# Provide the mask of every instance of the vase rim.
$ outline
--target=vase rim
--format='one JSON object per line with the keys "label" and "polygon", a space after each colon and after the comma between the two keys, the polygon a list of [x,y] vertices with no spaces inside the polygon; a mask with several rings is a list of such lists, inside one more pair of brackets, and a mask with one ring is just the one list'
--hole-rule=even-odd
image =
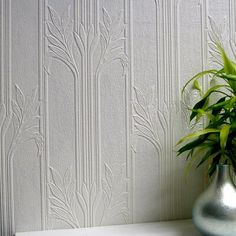
{"label": "vase rim", "polygon": [[222,171],[226,173],[226,171],[229,175],[230,169],[230,165],[228,164],[218,164],[216,168],[217,173],[218,172],[222,172]]}
{"label": "vase rim", "polygon": [[217,166],[230,166],[230,164],[217,164]]}

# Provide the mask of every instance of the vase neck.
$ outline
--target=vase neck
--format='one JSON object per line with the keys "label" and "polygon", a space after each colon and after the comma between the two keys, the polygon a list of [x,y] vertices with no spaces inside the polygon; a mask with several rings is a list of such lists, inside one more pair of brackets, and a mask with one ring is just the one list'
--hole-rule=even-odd
{"label": "vase neck", "polygon": [[224,184],[225,182],[232,181],[231,178],[230,174],[230,170],[229,165],[218,165],[217,168],[216,172],[215,181],[218,184]]}

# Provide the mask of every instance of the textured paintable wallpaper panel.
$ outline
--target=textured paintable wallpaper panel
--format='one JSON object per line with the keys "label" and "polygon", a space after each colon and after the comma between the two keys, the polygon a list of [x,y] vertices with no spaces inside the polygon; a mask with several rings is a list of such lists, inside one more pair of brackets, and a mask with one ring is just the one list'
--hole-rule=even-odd
{"label": "textured paintable wallpaper panel", "polygon": [[[37,78],[38,70],[38,50],[37,46],[38,42],[38,34],[36,26],[38,25],[38,4],[33,1],[25,1],[19,2],[17,1],[11,5],[11,20],[12,29],[11,33],[12,41],[11,68],[12,77],[8,81],[5,77],[5,81],[11,82],[11,94],[12,99],[16,100],[16,84],[22,93],[22,104],[19,106],[23,107],[23,98],[27,100],[27,95],[31,94],[32,90],[36,88],[38,82]],[[17,142],[17,132],[21,133],[24,129],[18,129],[20,126],[20,119],[14,117],[6,134],[9,138],[6,142],[6,151],[11,150],[16,153],[13,156],[13,173],[12,173],[14,180],[14,206],[15,219],[21,219],[21,222],[16,220],[16,227],[20,230],[24,230],[24,225],[29,224],[36,228],[40,226],[41,217],[40,216],[40,185],[40,160],[37,154],[37,149],[33,141],[24,142],[23,140],[27,139],[26,134],[18,139],[22,139],[22,144],[18,144],[16,148],[11,148],[7,145],[12,143],[13,139]],[[17,106],[12,100],[12,111],[17,110]],[[29,7],[28,14],[23,14],[26,7]],[[26,126],[30,125],[30,122],[26,122]],[[29,214],[23,214],[26,210]],[[18,114],[19,118],[23,116]],[[5,89],[5,92],[9,89]],[[8,181],[7,185],[10,185]]]}
{"label": "textured paintable wallpaper panel", "polygon": [[[235,30],[234,1],[134,0],[38,0],[0,0],[1,32],[0,128],[1,132],[0,140],[1,156],[0,207],[1,235],[11,236],[15,231],[22,231],[95,226],[187,218],[191,216],[192,204],[204,186],[201,171],[192,172],[187,183],[183,176],[184,160],[176,159],[175,144],[179,137],[189,131],[187,113],[183,108],[191,104],[197,95],[190,89],[181,101],[180,88],[189,77],[200,69],[204,69],[209,58],[208,38],[207,29],[210,25],[208,15],[222,28],[218,31],[226,41],[234,36]],[[216,31],[217,27],[211,24]]]}

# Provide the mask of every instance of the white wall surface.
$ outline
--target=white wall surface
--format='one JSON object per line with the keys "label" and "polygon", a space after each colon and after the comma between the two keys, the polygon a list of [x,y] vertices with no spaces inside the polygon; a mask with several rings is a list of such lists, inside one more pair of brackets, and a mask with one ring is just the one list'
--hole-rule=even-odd
{"label": "white wall surface", "polygon": [[0,145],[1,151],[0,206],[1,236],[9,236],[16,231],[25,231],[131,223],[186,218],[190,217],[193,202],[203,188],[203,178],[200,171],[193,172],[186,181],[183,176],[185,161],[176,157],[175,144],[179,137],[189,131],[187,113],[183,108],[195,94],[191,92],[181,101],[180,89],[186,80],[205,67],[209,54],[207,30],[209,26],[208,16],[212,16],[217,26],[225,22],[227,34],[234,39],[235,27],[235,2],[230,0],[61,0],[0,0],[0,40],[1,44],[0,87]]}

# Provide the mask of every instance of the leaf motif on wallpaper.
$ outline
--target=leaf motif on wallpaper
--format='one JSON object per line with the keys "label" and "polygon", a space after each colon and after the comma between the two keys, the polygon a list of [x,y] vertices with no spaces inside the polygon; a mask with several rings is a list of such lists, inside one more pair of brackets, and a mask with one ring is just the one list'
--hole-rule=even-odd
{"label": "leaf motif on wallpaper", "polygon": [[69,6],[66,14],[65,12],[63,18],[61,18],[58,14],[52,7],[48,6],[49,18],[50,19],[46,22],[47,28],[47,35],[46,35],[48,42],[48,47],[52,57],[53,58],[58,60],[65,64],[71,71],[76,78],[77,78],[79,74],[72,50],[72,40],[73,22],[70,15],[70,6]]}
{"label": "leaf motif on wallpaper", "polygon": [[123,22],[122,21],[122,13],[121,11],[117,20],[113,21],[112,20],[105,8],[103,8],[103,21],[99,23],[100,35],[100,41],[101,51],[99,64],[102,66],[105,65],[109,65],[112,61],[119,60],[122,65],[123,69],[123,74],[124,72],[125,74],[128,63],[128,59],[124,49],[125,42],[126,38],[124,36],[125,26]]}
{"label": "leaf motif on wallpaper", "polygon": [[13,157],[15,153],[18,146],[19,145],[30,140],[34,140],[37,146],[38,150],[38,155],[40,155],[42,151],[43,147],[43,138],[39,130],[39,115],[38,115],[40,104],[38,100],[38,88],[33,90],[31,96],[25,97],[20,88],[15,84],[15,99],[12,99],[11,105],[12,109],[12,123],[14,128],[14,132],[8,152],[8,158]]}
{"label": "leaf motif on wallpaper", "polygon": [[95,221],[96,221],[95,217],[97,206],[101,203],[102,199],[101,191],[97,188],[97,186],[95,182],[93,182],[90,188],[84,182],[82,185],[82,189],[81,191],[77,191],[76,194],[79,206],[80,206],[83,212],[84,218],[84,226],[87,227],[94,226],[96,225]]}
{"label": "leaf motif on wallpaper", "polygon": [[214,21],[212,17],[209,17],[209,20],[210,26],[208,31],[209,41],[208,43],[209,47],[210,61],[215,63],[221,66],[223,66],[220,54],[216,44],[219,43],[223,46],[223,48],[231,54],[236,60],[236,49],[235,32],[233,32],[233,36],[232,34],[231,36],[229,23],[227,23],[227,19],[225,17],[223,22],[219,24],[218,22],[218,24]]}
{"label": "leaf motif on wallpaper", "polygon": [[79,32],[73,32],[73,36],[74,42],[73,42],[76,46],[78,53],[81,57],[82,58],[81,62],[76,61],[75,64],[75,65],[77,68],[81,68],[83,66],[88,69],[91,65],[91,63],[88,63],[87,58],[92,59],[95,51],[98,46],[99,37],[97,33],[95,33],[94,26],[93,24],[90,25],[88,30],[87,32],[83,24],[80,24],[79,27]]}
{"label": "leaf motif on wallpaper", "polygon": [[[125,165],[113,165],[114,170],[105,163],[105,176],[102,181],[102,189],[98,189],[95,182],[91,185],[90,190],[84,182],[83,184],[81,192],[77,191],[76,194],[77,194],[78,202],[83,212],[85,220],[85,226],[104,225],[109,218],[109,217],[122,215],[126,223],[127,222],[129,213],[128,209],[127,204],[128,193],[123,190],[127,188],[126,187],[127,181],[125,175]],[[103,207],[103,211],[101,217],[98,211],[99,207]],[[99,216],[101,219],[99,220]]]}
{"label": "leaf motif on wallpaper", "polygon": [[[227,29],[226,21],[223,22],[223,24],[218,24],[212,19],[214,18],[209,17],[209,27],[210,25],[208,32],[209,40],[208,44],[209,48],[209,52],[210,56],[209,58],[211,62],[217,64],[221,66],[223,66],[220,54],[219,55],[219,51],[217,48],[217,43],[220,43],[226,50],[233,49],[233,48],[235,45],[234,41],[230,40],[229,37],[229,33]],[[229,43],[230,41],[230,45]]]}
{"label": "leaf motif on wallpaper", "polygon": [[127,205],[128,199],[128,192],[124,191],[128,182],[128,180],[125,175],[126,168],[126,164],[121,165],[117,164],[113,166],[113,172],[109,165],[105,163],[105,176],[102,181],[102,189],[103,195],[104,209],[101,220],[101,225],[110,217],[114,216],[118,216],[121,215],[126,223],[128,222],[129,214],[129,210]]}
{"label": "leaf motif on wallpaper", "polygon": [[[122,66],[123,74],[127,72],[128,59],[125,50],[125,25],[122,16],[122,10],[117,19],[113,20],[105,8],[102,9],[101,21],[98,28],[93,24],[88,25],[80,23],[77,29],[73,29],[72,21],[70,15],[70,8],[62,17],[53,9],[49,5],[48,10],[49,19],[47,23],[47,35],[49,52],[51,57],[61,62],[70,69],[76,81],[81,77],[85,81],[90,81],[86,89],[95,89],[94,101],[95,107],[90,116],[93,120],[88,120],[86,114],[81,115],[82,123],[86,122],[98,122],[98,110],[100,105],[98,96],[99,86],[99,80],[102,75],[102,72],[114,62],[118,62]],[[126,194],[122,189],[122,196],[120,196],[115,185],[112,183],[114,175],[110,173],[110,183],[108,184],[108,171],[113,169],[107,165],[105,169],[106,174],[106,178],[98,180],[91,176],[98,176],[101,171],[101,162],[93,170],[93,174],[84,176],[77,190],[74,190],[76,201],[75,205],[81,210],[83,216],[80,220],[80,225],[91,226],[106,222],[107,214],[117,214],[121,215],[126,219],[128,215],[128,210],[125,206],[124,201],[120,200],[119,204],[115,201],[115,196],[123,199]],[[77,91],[75,94],[75,102],[80,98],[87,100],[87,94],[91,93],[86,90],[81,97]],[[109,194],[105,203],[104,201],[105,191],[103,188],[105,184],[101,187],[99,183],[103,181],[110,187],[106,189]],[[95,155],[92,160],[86,156],[82,156],[89,162],[96,159],[102,160]],[[104,207],[102,218],[98,219],[100,216],[98,210]],[[85,126],[82,126],[83,133],[89,132]],[[120,205],[122,206],[119,212],[116,207]],[[86,166],[92,165],[94,163],[90,163]],[[97,139],[99,136],[97,129]],[[98,153],[96,149],[93,153]],[[126,181],[125,176],[123,181]],[[98,123],[94,126],[97,127]],[[76,116],[78,117],[78,112]]]}
{"label": "leaf motif on wallpaper", "polygon": [[[114,171],[108,164],[105,164],[105,176],[102,181],[102,188],[98,188],[94,181],[90,188],[89,188],[87,184],[83,183],[81,190],[77,191],[72,177],[72,169],[67,169],[63,177],[58,171],[51,167],[50,169],[51,175],[51,179],[49,183],[50,195],[49,199],[50,207],[50,216],[57,220],[63,221],[71,227],[74,228],[78,228],[82,225],[86,227],[105,224],[109,217],[121,215],[126,223],[128,221],[129,211],[127,206],[128,198],[128,194],[126,191],[128,181],[125,176],[126,165],[117,164],[113,166]],[[83,213],[83,219],[79,219],[78,211]],[[99,209],[103,210],[101,215]]]}
{"label": "leaf motif on wallpaper", "polygon": [[32,94],[26,97],[18,85],[15,85],[14,94],[15,99],[9,98],[7,104],[0,104],[0,117],[1,141],[0,143],[2,151],[2,155],[1,158],[6,162],[5,170],[2,174],[6,184],[8,185],[3,186],[2,192],[2,196],[6,198],[8,203],[3,214],[4,218],[8,224],[12,226],[12,231],[8,231],[13,233],[14,229],[14,175],[13,170],[14,168],[13,159],[17,150],[21,144],[30,140],[34,140],[38,150],[37,157],[40,158],[42,153],[43,145],[43,139],[41,134],[39,130],[39,111],[40,103],[38,100],[38,89],[33,90]]}
{"label": "leaf motif on wallpaper", "polygon": [[[192,104],[194,104],[194,99],[198,99],[199,94],[195,90],[187,88],[180,103],[181,110],[175,103],[166,104],[164,101],[161,107],[157,107],[157,99],[154,90],[148,93],[148,95],[144,94],[141,90],[134,86],[133,116],[134,126],[136,135],[146,140],[153,145],[159,157],[165,155],[165,152],[162,151],[170,146],[171,150],[180,135],[181,136],[189,131],[189,129],[197,128],[202,125],[201,121],[197,126],[189,122],[188,108],[192,107]],[[182,133],[176,133],[175,140],[171,140],[168,138],[172,135],[174,123],[177,119],[182,121],[182,128],[178,130]]]}
{"label": "leaf motif on wallpaper", "polygon": [[72,178],[71,169],[67,169],[63,177],[58,173],[58,171],[51,167],[50,170],[51,175],[51,179],[49,183],[48,183],[50,191],[49,204],[50,202],[50,216],[51,216],[55,219],[60,220],[66,223],[73,228],[77,228],[80,227],[78,216],[76,215],[75,208],[76,201],[75,190],[75,185]]}
{"label": "leaf motif on wallpaper", "polygon": [[[77,47],[79,53],[83,58],[87,53],[91,59],[95,50],[99,50],[99,44],[100,46],[100,52],[98,64],[96,66],[96,71],[95,78],[97,78],[102,69],[107,66],[113,61],[119,60],[123,68],[123,72],[125,73],[127,68],[128,60],[124,47],[125,47],[125,40],[124,36],[125,26],[122,20],[122,12],[120,12],[118,19],[113,21],[105,8],[102,11],[102,22],[99,23],[99,33],[95,33],[94,24],[90,24],[87,31],[82,23],[79,26],[79,32],[73,31],[73,23],[70,16],[70,8],[69,6],[67,16],[60,17],[54,9],[50,6],[48,7],[49,15],[49,19],[47,22],[47,35],[49,52],[50,50],[52,57],[64,63],[71,71],[76,78],[78,78],[79,74],[80,63],[87,63],[87,61],[81,62],[76,61],[72,48],[74,43]],[[72,38],[72,33],[74,37]]]}
{"label": "leaf motif on wallpaper", "polygon": [[168,125],[167,121],[163,113],[156,109],[154,104],[153,101],[150,102],[143,93],[143,92],[136,87],[134,87],[133,115],[134,125],[134,126],[136,130],[135,134],[145,139],[153,145],[158,153],[160,154],[162,147],[158,131],[159,127],[162,127],[162,131],[166,129]]}
{"label": "leaf motif on wallpaper", "polygon": [[0,107],[0,127],[2,127],[6,116],[6,109],[5,104],[1,104]]}
{"label": "leaf motif on wallpaper", "polygon": [[[12,115],[11,113],[7,114],[6,104],[2,103],[0,106],[0,130],[2,135],[1,135],[0,139],[2,140],[6,134],[8,130],[10,123],[11,125],[12,119]],[[1,157],[5,159],[5,157],[6,153],[4,152],[2,154],[3,156]],[[2,143],[1,141],[1,143],[0,146]],[[5,147],[0,147],[3,148]]]}

